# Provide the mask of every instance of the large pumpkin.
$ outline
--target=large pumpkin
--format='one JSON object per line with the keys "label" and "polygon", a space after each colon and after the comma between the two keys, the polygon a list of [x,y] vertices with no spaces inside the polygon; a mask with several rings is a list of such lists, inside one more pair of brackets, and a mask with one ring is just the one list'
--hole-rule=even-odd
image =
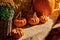
{"label": "large pumpkin", "polygon": [[38,12],[40,16],[41,15],[46,15],[46,16],[50,15],[53,11],[55,6],[55,0],[33,0],[33,4],[34,10]]}

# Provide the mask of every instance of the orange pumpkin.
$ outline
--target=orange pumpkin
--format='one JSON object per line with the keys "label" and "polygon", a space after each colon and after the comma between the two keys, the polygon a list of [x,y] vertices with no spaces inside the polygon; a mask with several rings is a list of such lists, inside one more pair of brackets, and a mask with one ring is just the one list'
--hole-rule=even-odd
{"label": "orange pumpkin", "polygon": [[14,24],[18,27],[22,27],[26,25],[27,22],[25,18],[20,18],[22,19],[16,19],[14,20]]}
{"label": "orange pumpkin", "polygon": [[[25,18],[21,18],[21,13],[20,12],[20,18],[18,18],[16,18],[14,21],[15,26],[20,27],[22,27],[26,25],[27,24],[27,20]],[[18,16],[16,17],[18,17],[19,15],[18,13]]]}
{"label": "orange pumpkin", "polygon": [[33,17],[28,19],[28,23],[31,25],[35,25],[39,23],[39,18],[37,17],[36,12],[35,12]]}
{"label": "orange pumpkin", "polygon": [[53,11],[55,7],[55,0],[33,0],[33,4],[34,10],[36,10],[37,11],[39,15],[43,15],[47,16],[51,14]]}
{"label": "orange pumpkin", "polygon": [[24,33],[21,28],[14,28],[16,29],[12,29],[11,34],[12,39],[13,38],[17,38],[17,39],[23,36],[24,34]]}
{"label": "orange pumpkin", "polygon": [[41,16],[39,19],[41,23],[44,23],[48,21],[47,16]]}

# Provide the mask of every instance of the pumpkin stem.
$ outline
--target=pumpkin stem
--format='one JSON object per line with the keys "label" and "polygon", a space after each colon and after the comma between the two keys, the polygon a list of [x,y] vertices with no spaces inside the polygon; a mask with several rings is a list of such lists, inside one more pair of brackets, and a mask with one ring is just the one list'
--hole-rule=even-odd
{"label": "pumpkin stem", "polygon": [[18,18],[19,14],[19,12],[16,17],[16,20]]}
{"label": "pumpkin stem", "polygon": [[19,12],[20,18],[21,20],[21,12]]}
{"label": "pumpkin stem", "polygon": [[19,12],[16,17],[16,20],[20,14],[20,20],[21,18],[21,12]]}
{"label": "pumpkin stem", "polygon": [[34,18],[36,18],[37,17],[36,12],[34,12],[33,17]]}

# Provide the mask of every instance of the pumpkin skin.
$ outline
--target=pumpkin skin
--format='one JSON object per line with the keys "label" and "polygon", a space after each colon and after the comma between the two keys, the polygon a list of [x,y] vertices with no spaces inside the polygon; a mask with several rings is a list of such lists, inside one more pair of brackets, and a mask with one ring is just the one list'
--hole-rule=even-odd
{"label": "pumpkin skin", "polygon": [[39,15],[43,15],[48,16],[53,12],[55,5],[55,0],[33,0],[33,6],[34,10],[38,12]]}
{"label": "pumpkin skin", "polygon": [[15,19],[14,22],[15,26],[18,27],[22,27],[26,25],[27,24],[27,20],[24,18],[20,18],[22,19]]}
{"label": "pumpkin skin", "polygon": [[45,16],[41,16],[39,19],[41,23],[44,23],[48,21],[48,18]]}
{"label": "pumpkin skin", "polygon": [[35,25],[39,23],[39,18],[38,17],[36,18],[29,18],[28,21],[30,25]]}
{"label": "pumpkin skin", "polygon": [[17,38],[17,39],[23,36],[24,34],[24,33],[21,28],[14,28],[16,29],[12,29],[11,34],[12,39],[13,38]]}

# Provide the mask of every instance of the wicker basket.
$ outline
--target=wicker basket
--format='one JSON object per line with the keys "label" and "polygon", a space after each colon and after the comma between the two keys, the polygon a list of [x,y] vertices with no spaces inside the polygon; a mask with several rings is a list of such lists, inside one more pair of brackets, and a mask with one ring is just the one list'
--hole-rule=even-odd
{"label": "wicker basket", "polygon": [[12,17],[10,18],[4,22],[0,23],[0,38],[6,38],[9,34],[11,32],[12,26]]}

